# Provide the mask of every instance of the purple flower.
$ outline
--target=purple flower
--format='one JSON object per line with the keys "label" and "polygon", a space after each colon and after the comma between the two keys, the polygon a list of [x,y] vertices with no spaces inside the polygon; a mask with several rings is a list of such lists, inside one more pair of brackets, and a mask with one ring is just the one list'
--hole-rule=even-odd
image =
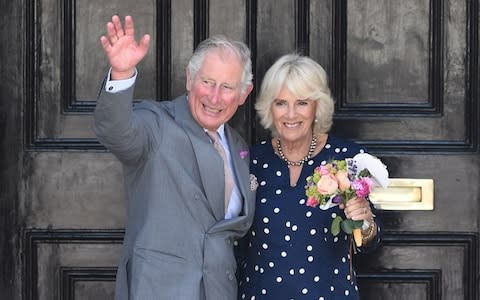
{"label": "purple flower", "polygon": [[243,150],[239,152],[240,157],[243,159],[248,155],[248,151],[247,150]]}
{"label": "purple flower", "polygon": [[332,200],[332,202],[337,204],[341,203],[341,197],[338,195],[336,195]]}

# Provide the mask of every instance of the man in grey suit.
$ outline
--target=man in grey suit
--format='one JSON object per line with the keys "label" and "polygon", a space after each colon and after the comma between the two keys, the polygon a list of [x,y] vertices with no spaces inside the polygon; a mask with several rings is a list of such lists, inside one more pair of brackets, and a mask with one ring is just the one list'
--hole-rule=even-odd
{"label": "man in grey suit", "polygon": [[[112,21],[107,23],[107,35],[101,37],[101,43],[111,66],[109,73],[99,94],[95,115],[95,128],[98,139],[123,163],[128,204],[128,218],[121,260],[118,267],[115,299],[213,299],[237,299],[236,263],[233,251],[233,243],[246,233],[252,222],[254,210],[254,194],[249,173],[247,144],[227,123],[252,90],[252,80],[250,52],[245,44],[222,37],[212,37],[202,42],[195,51],[186,69],[186,94],[171,101],[158,102],[145,101],[133,106],[133,93],[138,64],[148,52],[150,37],[146,34],[136,43],[132,17],[126,16],[123,27],[118,16],[113,16]],[[225,197],[224,161],[215,148],[208,134],[219,134],[234,181],[231,196]]]}

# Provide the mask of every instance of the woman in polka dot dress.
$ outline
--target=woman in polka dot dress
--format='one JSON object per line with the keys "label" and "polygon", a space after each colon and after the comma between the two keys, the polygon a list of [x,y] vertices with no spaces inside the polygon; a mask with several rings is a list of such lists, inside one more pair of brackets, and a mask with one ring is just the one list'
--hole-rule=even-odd
{"label": "woman in polka dot dress", "polygon": [[353,198],[344,209],[336,205],[327,209],[313,208],[306,205],[305,187],[306,177],[312,174],[315,167],[335,159],[349,158],[364,150],[358,145],[327,133],[331,126],[334,106],[327,83],[327,77],[322,67],[308,57],[291,54],[282,57],[268,70],[263,80],[256,108],[263,126],[272,132],[272,139],[253,146],[251,150],[251,173],[257,177],[258,184],[255,217],[251,230],[239,244],[239,299],[360,299],[354,271],[351,270],[350,237],[342,233],[334,237],[330,231],[331,222],[338,215],[346,216],[355,220],[368,220],[369,227],[362,231],[363,243],[359,251],[374,249],[379,243],[381,234],[379,224],[372,211],[373,207],[369,201]]}

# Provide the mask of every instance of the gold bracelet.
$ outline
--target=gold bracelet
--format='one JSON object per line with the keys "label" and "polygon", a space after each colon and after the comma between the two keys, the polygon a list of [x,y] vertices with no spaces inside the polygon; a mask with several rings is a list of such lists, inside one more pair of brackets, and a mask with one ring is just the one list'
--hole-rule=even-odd
{"label": "gold bracelet", "polygon": [[373,218],[369,221],[369,224],[368,231],[365,235],[363,231],[362,232],[362,244],[364,245],[368,243],[373,239],[375,230],[376,224]]}

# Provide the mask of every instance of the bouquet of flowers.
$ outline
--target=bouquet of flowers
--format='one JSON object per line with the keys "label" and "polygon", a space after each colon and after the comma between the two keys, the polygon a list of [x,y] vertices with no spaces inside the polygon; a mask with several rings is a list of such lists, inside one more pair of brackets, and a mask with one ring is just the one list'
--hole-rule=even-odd
{"label": "bouquet of flowers", "polygon": [[[307,205],[313,207],[320,205],[320,208],[325,209],[341,203],[346,204],[346,202],[355,197],[365,199],[367,199],[370,193],[375,186],[387,187],[388,183],[388,172],[386,166],[377,158],[369,154],[361,153],[344,160],[334,160],[326,164],[316,167],[313,174],[307,177],[306,182],[305,191],[307,198]],[[353,234],[357,247],[361,246],[361,230],[364,220],[356,221],[349,219],[344,219],[338,215],[332,222],[331,229],[331,233],[335,236],[339,234],[341,229],[348,234]]]}

